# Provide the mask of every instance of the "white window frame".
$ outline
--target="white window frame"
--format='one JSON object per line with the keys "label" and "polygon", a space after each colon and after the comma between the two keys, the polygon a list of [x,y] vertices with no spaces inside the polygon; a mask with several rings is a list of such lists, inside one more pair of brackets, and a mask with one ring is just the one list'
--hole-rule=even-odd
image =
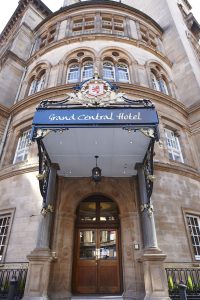
{"label": "white window frame", "polygon": [[167,95],[169,95],[169,89],[166,81],[162,76],[161,74],[160,77],[157,73],[157,76],[152,70],[151,73],[151,78],[152,86],[154,90],[159,91]]}
{"label": "white window frame", "polygon": [[103,63],[103,79],[109,80],[110,81],[114,81],[116,80],[115,69],[114,64],[108,61],[107,63],[107,61]]}
{"label": "white window frame", "polygon": [[44,88],[46,76],[46,72],[44,73],[39,77],[37,78],[35,77],[31,82],[28,93],[28,96],[40,91]]}
{"label": "white window frame", "polygon": [[82,68],[82,81],[83,81],[93,78],[94,73],[94,69],[93,62],[88,62],[84,64]]}
{"label": "white window frame", "polygon": [[167,95],[169,95],[169,90],[166,82],[165,79],[161,78],[159,81],[161,92],[162,92]]}
{"label": "white window frame", "polygon": [[123,63],[119,63],[119,65],[118,63],[116,67],[117,69],[117,78],[118,76],[117,80],[120,82],[128,83],[129,81],[129,70],[128,65]]}
{"label": "white window frame", "polygon": [[200,260],[200,216],[198,215],[187,213],[186,214],[186,222],[188,230],[190,236],[191,246],[195,260]]}
{"label": "white window frame", "polygon": [[152,85],[154,90],[162,92],[161,91],[160,84],[158,79],[156,75],[151,71],[151,79]]}
{"label": "white window frame", "polygon": [[36,87],[37,83],[37,80],[34,78],[31,82],[28,93],[28,96],[34,94],[35,92]]}
{"label": "white window frame", "polygon": [[17,147],[16,149],[14,158],[13,163],[14,164],[24,161],[27,159],[29,149],[30,137],[31,133],[31,129],[24,131],[20,137],[19,136]]}
{"label": "white window frame", "polygon": [[174,131],[167,128],[164,129],[166,142],[169,155],[169,158],[175,161],[177,161],[183,163],[184,163],[183,157],[180,145],[179,139],[176,135]]}
{"label": "white window frame", "polygon": [[0,211],[0,262],[2,263],[5,259],[6,252],[7,248],[12,225],[14,213],[15,209],[6,209],[8,210],[4,210]]}
{"label": "white window frame", "polygon": [[40,78],[37,80],[35,88],[35,92],[34,90],[35,93],[41,91],[44,87],[46,76],[45,72],[44,74],[42,74]]}
{"label": "white window frame", "polygon": [[68,67],[67,82],[70,83],[75,83],[80,81],[80,65],[78,64],[74,64]]}

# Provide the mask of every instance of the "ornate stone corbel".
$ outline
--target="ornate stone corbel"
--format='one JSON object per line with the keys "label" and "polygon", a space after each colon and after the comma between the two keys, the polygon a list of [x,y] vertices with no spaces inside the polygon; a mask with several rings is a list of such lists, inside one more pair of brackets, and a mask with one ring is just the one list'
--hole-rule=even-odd
{"label": "ornate stone corbel", "polygon": [[149,216],[152,216],[153,210],[154,212],[153,204],[150,202],[146,204],[142,204],[140,207],[140,211],[143,212],[146,210]]}
{"label": "ornate stone corbel", "polygon": [[38,128],[36,132],[36,136],[35,137],[36,139],[43,138],[50,133],[50,130],[46,129],[42,129]]}
{"label": "ornate stone corbel", "polygon": [[45,217],[48,213],[53,213],[54,212],[54,208],[53,207],[50,203],[47,207],[43,207],[41,210],[41,214]]}
{"label": "ornate stone corbel", "polygon": [[152,128],[141,128],[140,131],[146,136],[150,138],[155,138],[155,130]]}
{"label": "ornate stone corbel", "polygon": [[156,179],[156,176],[154,175],[149,174],[146,176],[148,177],[146,178],[152,182]]}

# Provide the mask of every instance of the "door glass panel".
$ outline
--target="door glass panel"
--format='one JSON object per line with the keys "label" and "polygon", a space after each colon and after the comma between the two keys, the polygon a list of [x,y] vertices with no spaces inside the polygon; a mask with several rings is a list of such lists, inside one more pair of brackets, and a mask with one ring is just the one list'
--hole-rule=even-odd
{"label": "door glass panel", "polygon": [[112,230],[112,229],[110,230],[100,230],[100,259],[107,259],[112,260],[117,258],[116,235],[116,230]]}
{"label": "door glass panel", "polygon": [[92,221],[96,221],[96,202],[83,202],[80,204],[79,213],[79,217],[80,221],[87,221],[91,222]]}
{"label": "door glass panel", "polygon": [[96,231],[92,230],[81,230],[80,233],[80,237],[79,235],[80,241],[80,259],[82,259],[91,260],[96,259]]}
{"label": "door glass panel", "polygon": [[118,212],[116,204],[113,202],[100,202],[100,221],[113,221],[117,220]]}

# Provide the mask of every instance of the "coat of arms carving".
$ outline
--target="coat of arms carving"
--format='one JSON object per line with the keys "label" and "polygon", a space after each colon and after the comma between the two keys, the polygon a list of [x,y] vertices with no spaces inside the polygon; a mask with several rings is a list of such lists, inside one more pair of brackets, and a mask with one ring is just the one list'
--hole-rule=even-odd
{"label": "coat of arms carving", "polygon": [[98,78],[98,74],[96,72],[94,78],[88,80],[81,85],[79,90],[75,93],[69,93],[67,94],[68,98],[68,103],[77,103],[88,106],[105,106],[116,103],[117,102],[124,102],[123,98],[122,98],[124,94],[122,93],[117,93],[110,83],[102,79]]}

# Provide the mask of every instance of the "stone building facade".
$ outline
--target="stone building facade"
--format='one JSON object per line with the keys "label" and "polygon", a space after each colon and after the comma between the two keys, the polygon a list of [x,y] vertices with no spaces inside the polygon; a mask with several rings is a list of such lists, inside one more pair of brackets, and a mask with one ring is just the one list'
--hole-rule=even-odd
{"label": "stone building facade", "polygon": [[[39,0],[20,0],[17,8],[1,34],[0,65],[0,178],[1,182],[0,219],[0,256],[2,267],[7,264],[29,263],[25,289],[24,299],[85,299],[112,296],[117,299],[169,299],[166,268],[200,268],[200,250],[200,53],[199,46],[200,26],[190,11],[191,7],[187,0],[123,0],[119,1],[99,0],[84,1],[74,0],[65,0],[63,6],[54,14]],[[45,179],[38,168],[41,153],[36,141],[30,144],[32,121],[38,105],[45,100],[61,103],[68,97],[73,97],[75,85],[85,100],[81,83],[89,81],[96,76],[97,85],[100,79],[119,98],[122,94],[133,103],[147,99],[154,105],[159,117],[159,135],[154,150],[154,172],[149,179],[154,184],[151,199],[148,201],[147,177],[144,168],[146,140],[137,127],[122,133],[119,129],[101,128],[73,128],[63,132],[53,131],[43,138],[50,160],[47,195],[42,197],[40,188]],[[91,179],[91,171],[95,164],[95,155],[99,155],[97,163],[102,170],[102,179],[97,183]],[[49,204],[41,209],[45,196]],[[147,139],[152,136],[146,131]]]}

